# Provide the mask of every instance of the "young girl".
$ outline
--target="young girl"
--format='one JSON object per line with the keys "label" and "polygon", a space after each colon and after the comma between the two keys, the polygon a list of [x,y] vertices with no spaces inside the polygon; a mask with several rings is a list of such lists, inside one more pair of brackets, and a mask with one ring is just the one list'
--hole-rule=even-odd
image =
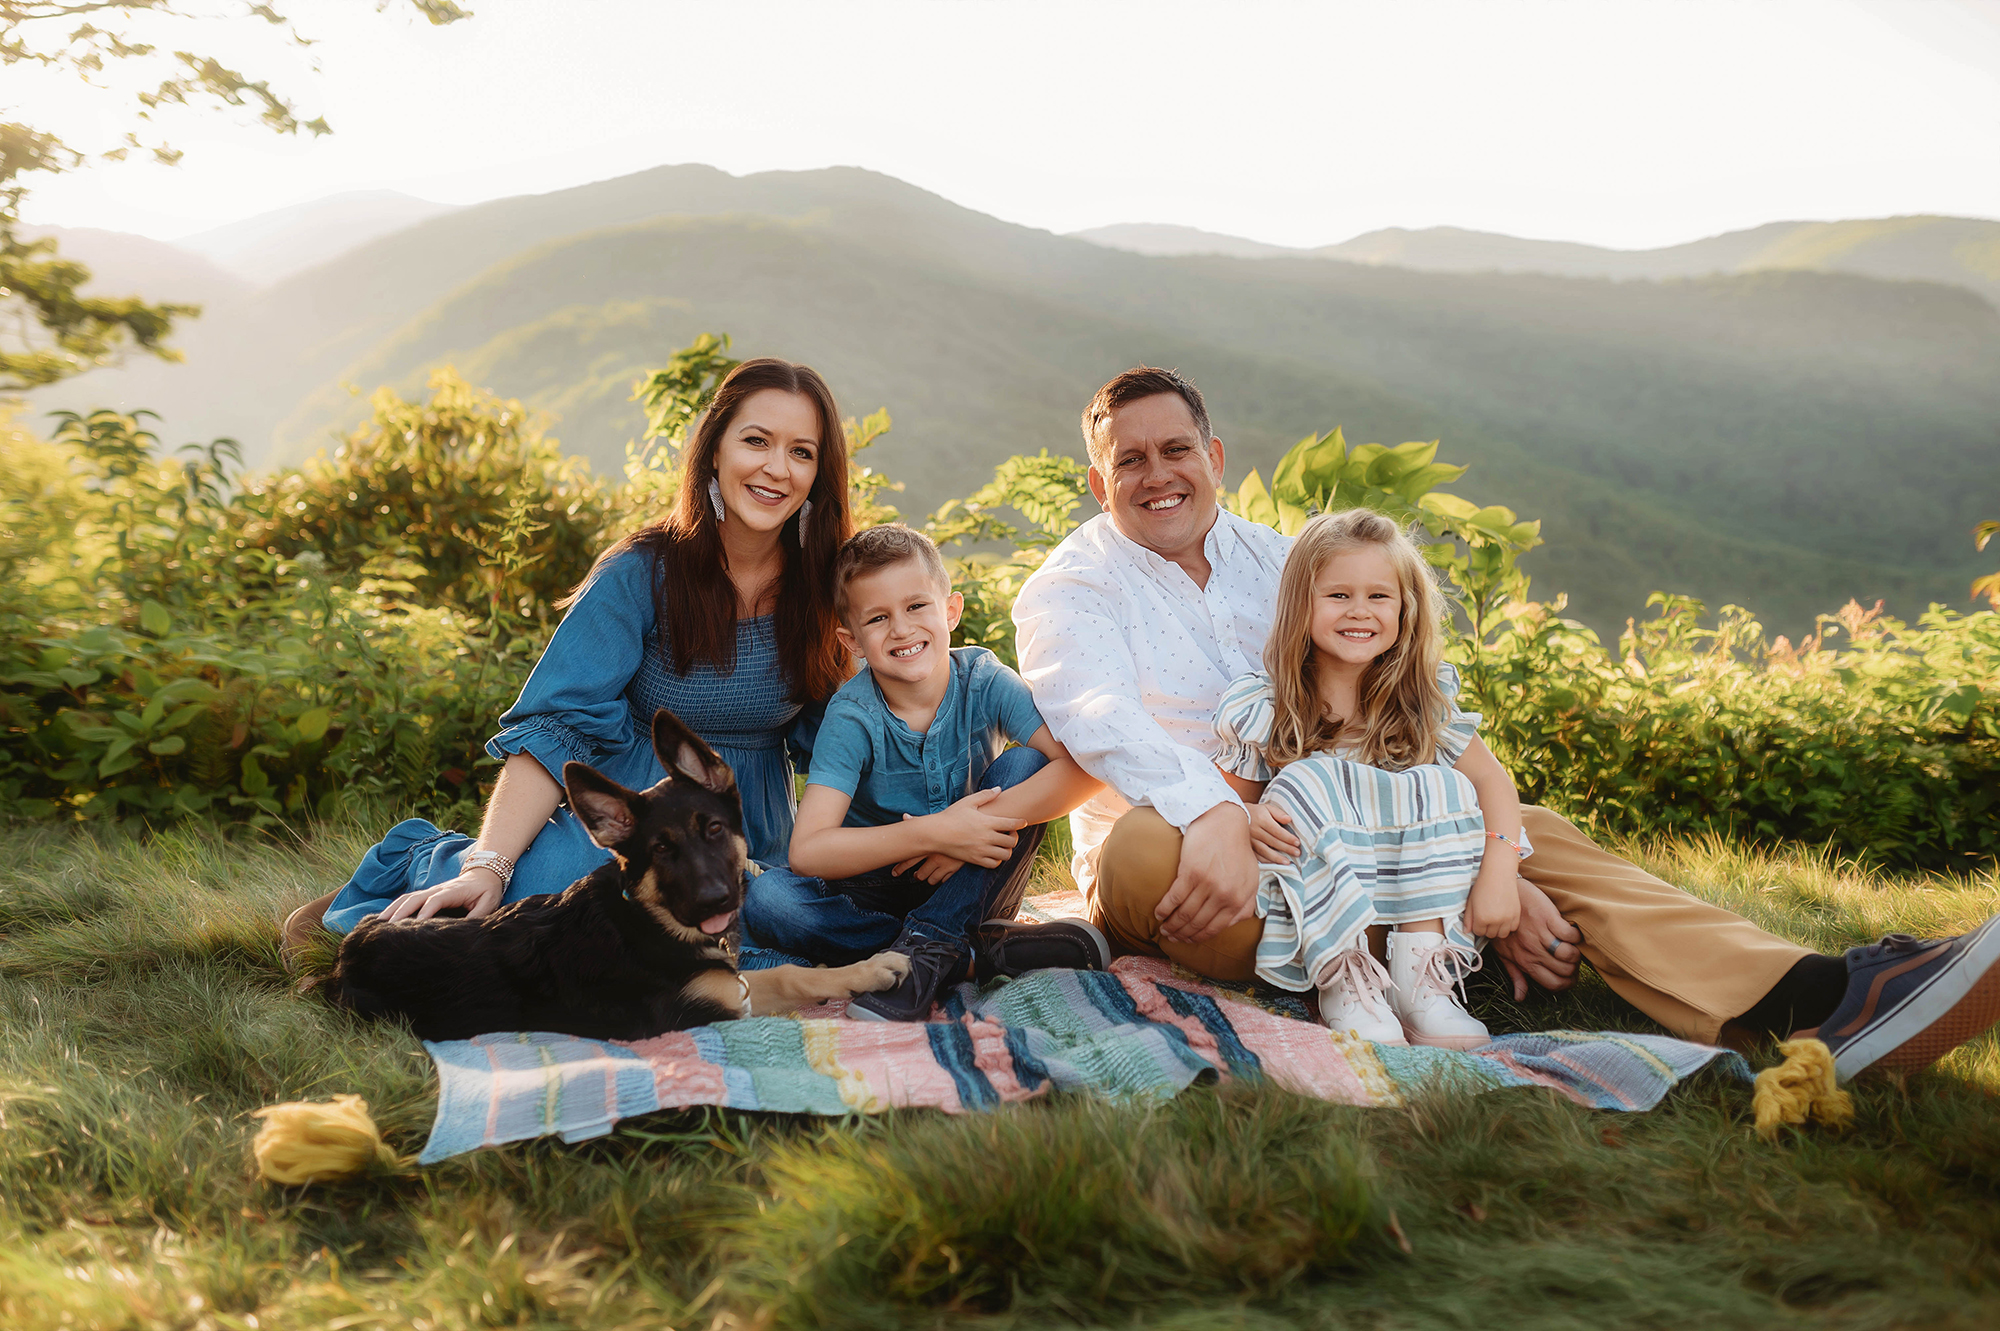
{"label": "young girl", "polygon": [[[1328,1027],[1381,1043],[1471,1048],[1488,1042],[1488,1031],[1454,998],[1453,987],[1481,965],[1474,938],[1504,938],[1518,924],[1517,864],[1525,853],[1518,795],[1508,774],[1475,734],[1479,716],[1457,709],[1458,674],[1441,660],[1443,599],[1415,543],[1391,520],[1367,509],[1316,516],[1300,533],[1282,570],[1276,619],[1264,655],[1266,669],[1235,680],[1217,710],[1218,764],[1249,808],[1262,869],[1257,908],[1265,922],[1257,956],[1257,974],[1282,988],[1319,990],[1321,1019]],[[1369,932],[1388,925],[1386,970],[1369,951]]]}

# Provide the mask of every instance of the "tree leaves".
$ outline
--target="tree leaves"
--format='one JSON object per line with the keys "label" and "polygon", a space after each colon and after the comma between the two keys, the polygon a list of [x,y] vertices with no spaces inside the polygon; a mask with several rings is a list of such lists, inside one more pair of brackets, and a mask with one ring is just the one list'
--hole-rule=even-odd
{"label": "tree leaves", "polygon": [[[0,123],[0,392],[44,386],[111,361],[132,347],[172,362],[181,356],[164,343],[177,320],[199,314],[195,306],[124,297],[84,296],[89,268],[59,256],[53,239],[24,240],[18,233],[28,176],[60,174],[81,164],[88,155],[67,137],[93,129],[93,116],[71,126]],[[156,29],[164,21],[194,38],[218,18],[177,8],[171,0],[9,0],[0,6],[0,65],[26,61],[75,74],[81,83],[107,89],[104,71],[115,62],[130,71],[157,70],[158,81],[137,93],[135,107],[110,118],[127,125],[114,145],[93,155],[117,162],[138,151],[171,166],[182,154],[165,142],[140,140],[161,107],[205,105],[215,109],[255,107],[259,122],[276,134],[330,133],[324,118],[301,119],[293,103],[264,80],[253,78],[205,53],[130,40],[133,19]],[[409,0],[435,26],[471,16],[450,0]],[[286,42],[310,45],[273,6],[254,3],[244,14],[285,30]]]}

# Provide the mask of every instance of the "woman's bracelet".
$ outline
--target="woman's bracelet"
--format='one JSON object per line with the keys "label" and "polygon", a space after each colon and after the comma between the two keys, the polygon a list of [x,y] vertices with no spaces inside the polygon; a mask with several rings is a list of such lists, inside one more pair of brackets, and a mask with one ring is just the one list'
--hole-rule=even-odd
{"label": "woman's bracelet", "polygon": [[1519,858],[1525,858],[1526,853],[1517,842],[1501,834],[1487,831],[1486,836],[1491,839],[1499,840],[1513,848]]}
{"label": "woman's bracelet", "polygon": [[499,876],[504,892],[510,884],[515,868],[515,861],[506,855],[493,851],[475,849],[465,853],[461,859],[461,873],[477,868],[485,868]]}

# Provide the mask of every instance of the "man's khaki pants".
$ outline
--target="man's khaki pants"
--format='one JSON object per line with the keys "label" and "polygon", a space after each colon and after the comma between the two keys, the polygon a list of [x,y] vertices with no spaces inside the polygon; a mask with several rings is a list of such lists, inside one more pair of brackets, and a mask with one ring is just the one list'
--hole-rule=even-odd
{"label": "man's khaki pants", "polygon": [[[1583,935],[1582,954],[1619,995],[1678,1037],[1716,1043],[1724,1023],[1755,1005],[1808,950],[1764,932],[1739,916],[1691,896],[1602,849],[1564,818],[1540,807],[1525,806],[1521,816],[1534,852],[1519,869]],[[1109,937],[1116,952],[1163,956],[1211,978],[1239,981],[1251,978],[1263,921],[1252,917],[1204,942],[1192,945],[1163,939],[1155,910],[1177,876],[1182,835],[1150,807],[1138,807],[1121,817],[1095,854],[1098,879],[1089,904],[1090,917]]]}

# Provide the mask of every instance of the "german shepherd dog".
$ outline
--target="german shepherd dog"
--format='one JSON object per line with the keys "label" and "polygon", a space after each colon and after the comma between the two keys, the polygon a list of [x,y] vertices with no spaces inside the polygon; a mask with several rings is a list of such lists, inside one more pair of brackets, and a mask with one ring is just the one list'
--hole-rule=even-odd
{"label": "german shepherd dog", "polygon": [[527,897],[479,919],[365,920],[346,936],[321,990],[328,1000],[368,1018],[404,1016],[424,1040],[453,1040],[496,1031],[541,1030],[599,1039],[636,1039],[741,1016],[762,1015],[891,987],[908,971],[907,958],[889,951],[837,970],[791,966],[740,972],[734,962],[748,855],[733,772],[699,737],[663,708],[653,719],[653,743],[668,776],[647,791],[632,792],[579,762],[564,764],[563,779],[568,804],[590,834],[614,858],[560,893]]}

